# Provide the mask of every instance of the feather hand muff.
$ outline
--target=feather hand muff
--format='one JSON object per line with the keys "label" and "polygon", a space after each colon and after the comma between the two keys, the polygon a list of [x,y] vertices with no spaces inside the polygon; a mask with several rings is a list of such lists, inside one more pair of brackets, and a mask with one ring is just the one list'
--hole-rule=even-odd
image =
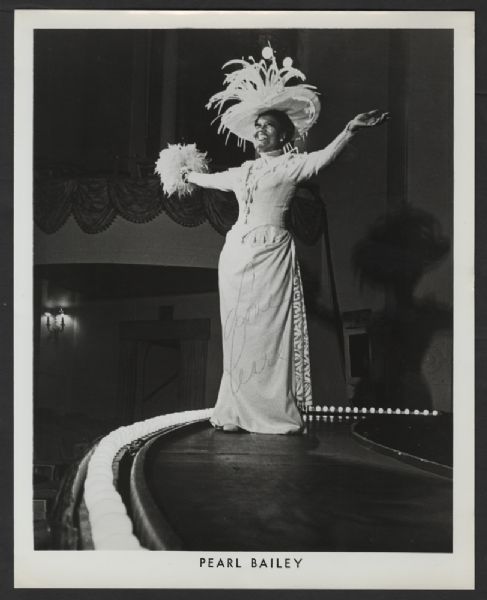
{"label": "feather hand muff", "polygon": [[207,172],[209,160],[207,158],[207,153],[199,151],[195,144],[168,144],[167,148],[161,150],[160,154],[155,166],[155,171],[159,176],[164,193],[169,196],[176,194],[180,197],[190,195],[196,186],[193,184],[184,180],[182,174],[183,168],[189,171],[202,172]]}

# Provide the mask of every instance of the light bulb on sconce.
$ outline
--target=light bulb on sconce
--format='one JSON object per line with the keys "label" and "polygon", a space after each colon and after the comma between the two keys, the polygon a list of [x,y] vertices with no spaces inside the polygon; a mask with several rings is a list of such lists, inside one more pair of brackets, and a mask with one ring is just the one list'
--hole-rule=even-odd
{"label": "light bulb on sconce", "polygon": [[64,330],[65,326],[64,313],[63,309],[60,306],[55,313],[45,312],[44,314],[46,318],[46,327],[50,335],[58,336]]}

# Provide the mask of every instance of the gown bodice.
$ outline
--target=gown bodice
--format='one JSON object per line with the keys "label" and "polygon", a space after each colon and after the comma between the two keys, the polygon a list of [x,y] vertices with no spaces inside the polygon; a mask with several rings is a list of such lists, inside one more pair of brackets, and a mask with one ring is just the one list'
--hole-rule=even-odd
{"label": "gown bodice", "polygon": [[284,228],[286,213],[299,183],[310,178],[335,159],[354,134],[346,128],[324,149],[309,153],[286,152],[276,155],[264,154],[255,160],[247,161],[240,166],[219,173],[207,174],[191,172],[188,176],[189,181],[199,186],[235,192],[239,207],[239,216],[234,227],[249,229],[265,226]]}
{"label": "gown bodice", "polygon": [[250,228],[268,225],[281,228],[285,228],[285,216],[295,192],[297,182],[289,173],[289,163],[293,157],[281,156],[274,157],[262,157],[253,161],[249,161],[243,164],[240,170],[240,176],[236,181],[234,189],[239,206],[239,215],[235,226],[246,226]]}

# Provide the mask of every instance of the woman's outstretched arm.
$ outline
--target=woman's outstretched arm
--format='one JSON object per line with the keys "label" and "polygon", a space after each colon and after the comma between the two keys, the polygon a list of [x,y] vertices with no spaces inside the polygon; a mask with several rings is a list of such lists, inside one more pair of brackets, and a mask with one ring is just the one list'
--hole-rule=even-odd
{"label": "woman's outstretched arm", "polygon": [[385,122],[390,118],[389,113],[384,113],[375,109],[374,111],[359,114],[350,121],[342,132],[329,144],[323,149],[306,154],[298,155],[295,170],[293,177],[298,181],[306,180],[315,175],[323,168],[334,161],[358,131],[363,128],[377,126]]}
{"label": "woman's outstretched arm", "polygon": [[234,191],[235,185],[240,169],[238,168],[232,168],[225,171],[214,173],[199,173],[194,171],[184,170],[182,172],[183,179],[188,182],[196,185],[200,187],[216,189],[223,191]]}

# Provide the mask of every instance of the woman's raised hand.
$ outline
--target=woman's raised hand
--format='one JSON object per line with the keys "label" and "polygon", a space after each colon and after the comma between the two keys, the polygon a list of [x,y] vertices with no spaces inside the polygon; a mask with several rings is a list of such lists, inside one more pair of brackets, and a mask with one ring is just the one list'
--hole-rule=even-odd
{"label": "woman's raised hand", "polygon": [[368,127],[372,127],[380,125],[386,121],[390,119],[390,113],[377,110],[373,110],[366,113],[362,113],[355,116],[349,123],[347,127],[348,131],[356,131],[361,128]]}

